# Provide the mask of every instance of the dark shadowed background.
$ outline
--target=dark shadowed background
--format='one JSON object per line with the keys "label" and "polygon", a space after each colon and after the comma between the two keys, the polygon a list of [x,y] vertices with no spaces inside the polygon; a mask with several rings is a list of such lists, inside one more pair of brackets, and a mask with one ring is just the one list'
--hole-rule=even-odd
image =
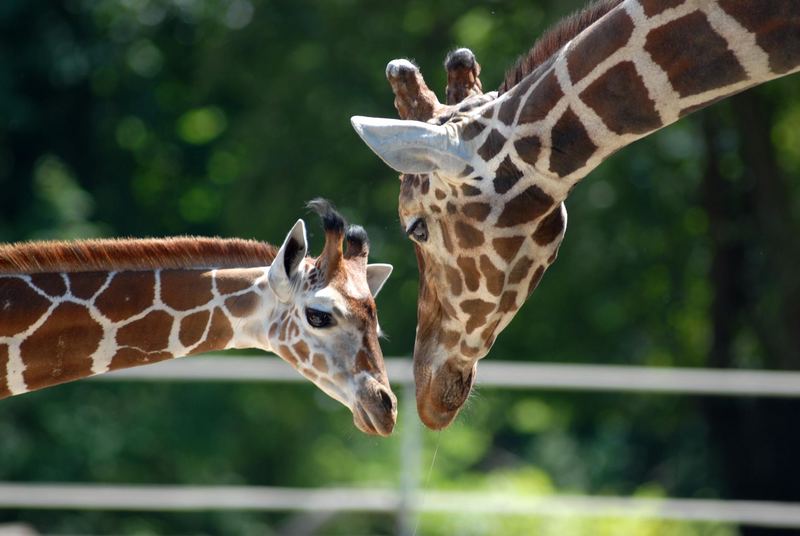
{"label": "dark shadowed background", "polygon": [[[366,2],[358,0],[252,2],[248,0],[3,0],[0,4],[0,241],[107,236],[221,235],[280,242],[298,216],[308,216],[313,253],[319,253],[324,237],[302,205],[316,195],[332,199],[352,222],[366,226],[372,241],[372,261],[394,263],[395,271],[378,300],[386,356],[409,356],[414,339],[417,270],[412,248],[400,232],[396,213],[397,177],[360,142],[348,123],[352,114],[395,117],[384,68],[390,58],[413,57],[440,97],[445,81],[441,61],[454,46],[472,47],[482,65],[485,90],[496,88],[506,67],[551,23],[581,4],[575,0]],[[795,75],[716,105],[618,153],[578,186],[568,202],[569,228],[559,257],[530,301],[498,340],[488,359],[665,366],[770,369],[800,369],[800,212],[800,83]],[[0,481],[295,486],[399,486],[397,459],[404,431],[416,414],[402,413],[396,435],[383,441],[356,432],[349,412],[308,385],[203,383],[108,383],[84,381],[0,402]],[[466,490],[505,489],[531,492],[800,501],[800,401],[479,389],[454,426],[440,433],[424,432],[423,476],[439,448],[425,487]],[[292,514],[248,512],[156,513],[0,510],[0,521],[24,521],[46,534],[268,534],[287,526]],[[725,525],[667,522],[426,515],[419,534],[778,534],[774,531]],[[393,533],[393,516],[348,514],[330,517],[319,530],[324,534]]]}

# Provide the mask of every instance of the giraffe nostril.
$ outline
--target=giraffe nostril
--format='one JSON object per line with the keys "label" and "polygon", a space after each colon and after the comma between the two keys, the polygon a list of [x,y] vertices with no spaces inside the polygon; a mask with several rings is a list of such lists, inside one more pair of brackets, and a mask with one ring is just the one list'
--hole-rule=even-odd
{"label": "giraffe nostril", "polygon": [[383,407],[386,412],[390,413],[394,411],[394,401],[390,394],[384,390],[380,390],[380,394],[381,402]]}

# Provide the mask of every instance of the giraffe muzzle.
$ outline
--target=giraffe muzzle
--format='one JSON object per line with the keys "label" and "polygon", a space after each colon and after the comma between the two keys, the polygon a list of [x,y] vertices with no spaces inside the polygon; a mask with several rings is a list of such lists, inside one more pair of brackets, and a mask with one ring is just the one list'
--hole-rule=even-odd
{"label": "giraffe muzzle", "polygon": [[422,374],[415,366],[415,372],[417,388],[417,407],[420,418],[427,427],[436,430],[445,428],[454,420],[468,398],[475,380],[475,364],[465,366],[457,363],[457,359],[451,358],[434,374]]}
{"label": "giraffe muzzle", "polygon": [[397,398],[390,390],[371,378],[359,389],[356,401],[353,406],[353,416],[354,424],[362,431],[368,434],[386,437],[392,434],[397,418]]}

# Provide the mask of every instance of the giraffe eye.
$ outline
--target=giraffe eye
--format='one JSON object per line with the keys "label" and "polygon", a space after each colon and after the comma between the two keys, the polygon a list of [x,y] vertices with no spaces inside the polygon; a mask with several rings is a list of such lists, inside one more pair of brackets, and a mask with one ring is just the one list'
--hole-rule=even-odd
{"label": "giraffe eye", "polygon": [[428,230],[427,225],[424,219],[420,218],[415,221],[407,230],[407,235],[416,241],[421,243],[428,241]]}
{"label": "giraffe eye", "polygon": [[306,319],[311,326],[317,328],[323,328],[331,326],[333,323],[333,319],[331,313],[326,312],[311,308],[306,308]]}

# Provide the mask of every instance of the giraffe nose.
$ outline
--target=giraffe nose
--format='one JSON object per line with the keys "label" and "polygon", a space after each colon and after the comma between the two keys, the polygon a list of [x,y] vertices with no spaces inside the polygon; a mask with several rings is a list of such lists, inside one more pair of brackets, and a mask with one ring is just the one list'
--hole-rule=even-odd
{"label": "giraffe nose", "polygon": [[381,389],[379,394],[382,402],[383,408],[387,413],[391,413],[396,411],[396,400],[395,396],[384,389]]}

